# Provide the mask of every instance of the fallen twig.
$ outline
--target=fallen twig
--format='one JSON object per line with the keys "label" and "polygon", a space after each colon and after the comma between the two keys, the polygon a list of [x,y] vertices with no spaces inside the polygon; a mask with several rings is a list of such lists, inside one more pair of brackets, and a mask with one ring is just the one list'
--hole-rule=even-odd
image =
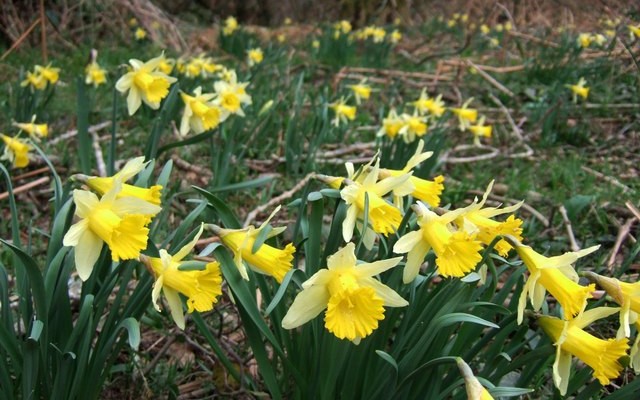
{"label": "fallen twig", "polygon": [[631,228],[632,224],[635,222],[635,218],[630,218],[620,227],[614,245],[607,263],[607,267],[610,272],[615,264],[616,257],[619,251],[621,246],[625,239],[629,235]]}
{"label": "fallen twig", "polygon": [[497,89],[506,94],[510,97],[514,97],[515,96],[513,92],[486,72],[479,66],[472,62],[471,60],[467,59],[466,62],[467,65],[475,69],[482,78],[483,78]]}
{"label": "fallen twig", "polygon": [[250,222],[254,220],[257,215],[261,212],[280,204],[286,199],[291,197],[305,186],[309,180],[315,176],[314,172],[308,174],[299,182],[293,187],[289,190],[284,192],[278,196],[274,197],[268,202],[263,205],[259,206],[250,212],[248,213],[243,226],[248,226]]}
{"label": "fallen twig", "polygon": [[[58,143],[58,142],[66,140],[77,135],[78,132],[77,129],[67,131],[67,132],[54,138],[47,142],[51,145]],[[88,128],[88,132],[93,133],[112,125],[112,121],[103,121],[103,122],[93,125]]]}
{"label": "fallen twig", "polygon": [[561,215],[566,228],[570,243],[571,249],[573,252],[580,250],[580,247],[576,241],[574,233],[572,229],[572,225],[570,220],[568,217],[566,208],[562,205],[558,208]]}
{"label": "fallen twig", "polygon": [[[43,177],[13,189],[13,194],[15,195],[29,190],[33,188],[49,182],[50,178],[47,176]],[[3,200],[9,197],[9,192],[0,193],[0,200]]]}
{"label": "fallen twig", "polygon": [[581,169],[586,172],[604,180],[622,189],[625,193],[632,189],[629,188],[629,187],[623,184],[615,178],[605,175],[588,167],[584,166],[581,166]]}

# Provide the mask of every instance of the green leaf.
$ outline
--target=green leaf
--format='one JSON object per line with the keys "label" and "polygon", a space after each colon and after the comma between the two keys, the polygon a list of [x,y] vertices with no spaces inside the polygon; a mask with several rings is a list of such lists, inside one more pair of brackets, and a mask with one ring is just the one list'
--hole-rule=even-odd
{"label": "green leaf", "polygon": [[273,228],[272,228],[270,224],[266,224],[268,225],[263,226],[263,228],[259,230],[259,232],[255,239],[254,243],[251,250],[252,254],[255,254],[260,248],[268,238],[269,233],[271,232]]}
{"label": "green leaf", "polygon": [[226,228],[233,229],[238,229],[242,227],[241,223],[239,221],[234,214],[227,205],[226,203],[216,196],[204,189],[196,186],[192,186],[198,193],[202,194],[209,203],[209,204],[216,212]]}
{"label": "green leaf", "polygon": [[179,92],[179,82],[175,82],[172,86],[168,95],[164,100],[162,107],[155,120],[151,131],[151,135],[147,144],[147,147],[145,151],[145,159],[149,160],[157,158],[158,152],[157,150],[160,142],[161,137],[166,128],[167,127],[172,116],[172,112],[175,107],[176,106]]}
{"label": "green leaf", "polygon": [[238,191],[263,186],[273,181],[277,176],[265,176],[254,179],[242,182],[227,185],[214,188],[209,191],[211,193],[218,193],[232,191]]}
{"label": "green leaf", "polygon": [[119,324],[117,329],[125,329],[128,334],[128,341],[130,346],[134,351],[138,350],[140,343],[140,327],[138,322],[134,317],[130,317],[125,319]]}
{"label": "green leaf", "polygon": [[299,273],[304,274],[301,270],[296,269],[292,269],[288,271],[270,303],[269,304],[265,311],[265,316],[269,316],[271,313],[281,301],[295,273]]}
{"label": "green leaf", "polygon": [[204,271],[206,268],[206,264],[208,263],[201,261],[184,261],[186,262],[181,262],[177,269],[180,271]]}
{"label": "green leaf", "polygon": [[398,366],[396,360],[389,354],[381,350],[375,350],[376,354],[379,356],[393,367],[397,374],[398,370]]}
{"label": "green leaf", "polygon": [[465,313],[451,313],[438,317],[434,322],[444,327],[459,323],[465,322],[472,323],[494,328],[499,328],[499,326],[492,322],[483,319],[474,315],[469,314]]}
{"label": "green leaf", "polygon": [[91,155],[93,154],[92,141],[89,132],[89,124],[90,102],[86,92],[84,77],[79,77],[76,79],[77,101],[77,129],[78,145],[77,154],[80,160],[80,168],[82,172],[87,175],[91,175]]}
{"label": "green leaf", "polygon": [[215,134],[216,130],[209,130],[197,135],[188,138],[184,140],[180,141],[173,142],[163,146],[158,149],[156,156],[157,157],[164,152],[173,148],[181,147],[201,142],[210,138]]}

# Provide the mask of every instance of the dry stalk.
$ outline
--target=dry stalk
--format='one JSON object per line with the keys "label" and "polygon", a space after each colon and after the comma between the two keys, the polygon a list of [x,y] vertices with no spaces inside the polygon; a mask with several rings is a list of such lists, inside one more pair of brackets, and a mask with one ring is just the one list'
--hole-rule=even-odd
{"label": "dry stalk", "polygon": [[568,216],[566,208],[562,205],[558,208],[561,215],[566,228],[570,243],[571,250],[575,252],[581,249],[577,242],[573,231],[571,222]]}

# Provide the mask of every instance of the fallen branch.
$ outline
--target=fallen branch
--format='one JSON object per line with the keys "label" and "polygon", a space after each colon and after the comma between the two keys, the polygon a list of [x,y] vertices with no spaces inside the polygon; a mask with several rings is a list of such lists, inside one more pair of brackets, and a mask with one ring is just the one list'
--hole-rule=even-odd
{"label": "fallen branch", "polygon": [[305,186],[309,180],[315,176],[314,172],[308,174],[299,182],[293,187],[289,190],[284,192],[278,196],[274,197],[270,201],[263,205],[259,206],[250,212],[248,213],[243,226],[248,226],[250,222],[254,220],[259,213],[280,204],[285,200],[291,197]]}
{"label": "fallen branch", "polygon": [[631,228],[632,224],[635,222],[635,218],[630,218],[620,227],[617,235],[615,243],[607,263],[607,267],[610,272],[615,264],[616,257],[619,251],[621,246],[625,239],[629,235]]}
{"label": "fallen branch", "polygon": [[561,215],[566,228],[570,243],[571,250],[575,252],[580,250],[580,246],[577,244],[570,219],[568,217],[567,211],[563,204],[559,207],[559,211]]}
{"label": "fallen branch", "polygon": [[514,97],[515,96],[513,92],[486,72],[479,66],[472,62],[471,60],[467,59],[466,62],[467,65],[473,68],[477,71],[479,75],[496,88],[510,97]]}
{"label": "fallen branch", "polygon": [[584,166],[581,166],[581,169],[586,172],[604,180],[622,189],[625,193],[632,189],[629,188],[629,187],[623,184],[615,178],[608,176],[605,175],[588,167]]}
{"label": "fallen branch", "polygon": [[[20,193],[24,192],[41,185],[49,182],[50,178],[46,176],[20,186],[13,189],[13,194],[16,195]],[[0,193],[0,200],[3,200],[9,197],[9,192]]]}
{"label": "fallen branch", "polygon": [[[56,137],[48,142],[51,146],[61,141],[64,141],[77,135],[78,132],[76,128]],[[103,122],[93,125],[88,128],[88,133],[93,133],[105,128],[111,126],[112,122],[110,121],[103,121]]]}

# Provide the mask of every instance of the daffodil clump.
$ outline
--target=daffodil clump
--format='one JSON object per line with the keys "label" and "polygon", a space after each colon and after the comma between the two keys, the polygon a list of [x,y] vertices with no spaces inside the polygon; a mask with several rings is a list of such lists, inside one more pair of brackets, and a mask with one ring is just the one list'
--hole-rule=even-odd
{"label": "daffodil clump", "polygon": [[32,90],[45,90],[50,85],[54,85],[58,82],[60,69],[52,67],[50,63],[46,66],[36,65],[33,71],[27,71],[25,79],[21,83],[21,87],[28,87]]}
{"label": "daffodil clump", "polygon": [[4,144],[3,154],[0,160],[7,160],[15,168],[24,168],[28,166],[29,162],[29,153],[32,149],[32,146],[25,141],[16,137],[11,137],[0,133],[0,138]]}

